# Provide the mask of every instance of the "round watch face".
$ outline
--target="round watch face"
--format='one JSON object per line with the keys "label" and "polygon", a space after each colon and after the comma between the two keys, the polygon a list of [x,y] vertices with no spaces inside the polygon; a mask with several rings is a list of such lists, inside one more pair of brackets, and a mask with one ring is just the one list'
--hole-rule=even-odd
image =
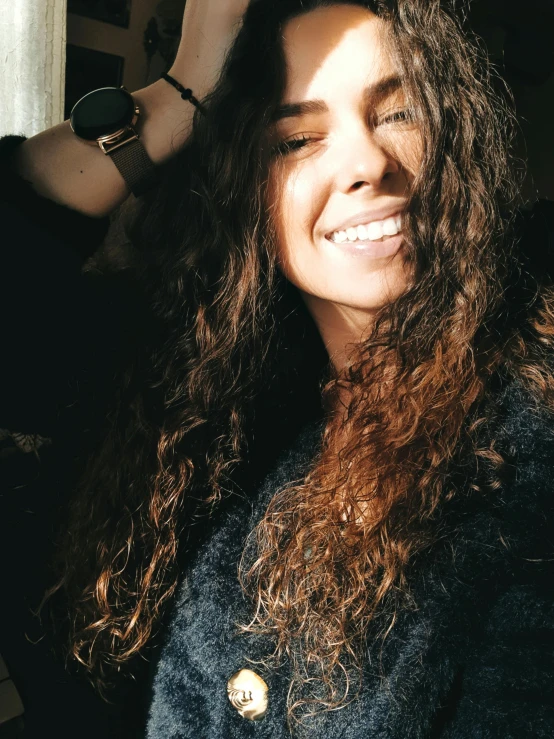
{"label": "round watch face", "polygon": [[132,122],[134,115],[134,102],[130,93],[120,88],[107,87],[92,91],[79,100],[74,106],[70,115],[70,125],[75,134],[81,138],[92,141],[116,132],[128,125]]}

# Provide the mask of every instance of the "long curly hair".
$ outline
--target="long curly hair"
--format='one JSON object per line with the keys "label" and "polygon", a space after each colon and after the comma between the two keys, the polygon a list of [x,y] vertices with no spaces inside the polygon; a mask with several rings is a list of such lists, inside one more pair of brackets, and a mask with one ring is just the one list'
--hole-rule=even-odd
{"label": "long curly hair", "polygon": [[[189,145],[167,165],[162,186],[143,204],[129,231],[138,262],[134,278],[142,287],[151,313],[150,330],[122,377],[102,441],[91,457],[73,502],[63,550],[63,587],[71,605],[71,652],[100,685],[149,643],[174,592],[200,524],[232,501],[234,486],[254,483],[270,461],[276,437],[284,445],[308,419],[324,415],[323,445],[306,478],[279,491],[253,534],[255,557],[242,563],[241,581],[253,600],[253,620],[243,628],[272,635],[276,659],[288,655],[294,667],[288,712],[336,708],[349,699],[339,675],[360,671],[364,636],[379,612],[387,612],[389,631],[399,608],[409,606],[409,565],[441,536],[441,515],[447,503],[497,487],[502,458],[493,445],[481,446],[479,434],[500,379],[519,376],[533,396],[554,410],[551,356],[554,331],[552,275],[535,255],[521,251],[517,228],[520,182],[511,156],[515,117],[479,40],[468,31],[455,3],[436,0],[352,0],[386,20],[389,41],[423,137],[423,159],[410,190],[403,228],[413,272],[404,294],[381,310],[349,369],[339,377],[330,369],[318,333],[299,296],[277,269],[276,239],[265,199],[271,159],[265,136],[286,84],[281,27],[292,17],[330,3],[319,0],[253,0],[203,117],[197,115]],[[346,417],[328,413],[340,388],[348,388],[351,400]],[[314,669],[323,690],[303,698],[302,685]],[[476,476],[478,458],[489,460],[488,479]]]}

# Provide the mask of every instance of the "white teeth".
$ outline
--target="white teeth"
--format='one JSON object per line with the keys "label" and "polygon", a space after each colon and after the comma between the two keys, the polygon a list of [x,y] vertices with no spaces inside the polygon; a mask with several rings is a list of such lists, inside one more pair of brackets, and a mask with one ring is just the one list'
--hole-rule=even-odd
{"label": "white teeth", "polygon": [[367,226],[368,238],[370,240],[376,240],[380,239],[384,235],[383,231],[382,222],[372,222]]}
{"label": "white teeth", "polygon": [[368,224],[363,224],[343,230],[335,231],[330,237],[333,242],[338,243],[343,243],[347,240],[351,242],[358,241],[375,241],[380,239],[384,236],[392,236],[398,234],[402,229],[402,219],[400,214],[394,217],[390,217],[381,221],[375,221]]}
{"label": "white teeth", "polygon": [[384,235],[388,235],[390,236],[398,234],[398,229],[394,218],[387,218],[383,223],[383,231]]}

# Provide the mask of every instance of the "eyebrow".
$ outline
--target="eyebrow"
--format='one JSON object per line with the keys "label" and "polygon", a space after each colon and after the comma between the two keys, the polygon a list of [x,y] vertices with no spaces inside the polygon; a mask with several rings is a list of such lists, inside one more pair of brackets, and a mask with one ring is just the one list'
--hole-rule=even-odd
{"label": "eyebrow", "polygon": [[[313,114],[319,114],[328,112],[328,107],[324,100],[316,99],[290,103],[279,106],[272,118],[273,123],[277,122],[285,118],[299,117],[304,115]],[[402,86],[402,78],[397,75],[393,75],[381,79],[367,86],[364,91],[364,99],[374,102],[385,98],[394,92]]]}

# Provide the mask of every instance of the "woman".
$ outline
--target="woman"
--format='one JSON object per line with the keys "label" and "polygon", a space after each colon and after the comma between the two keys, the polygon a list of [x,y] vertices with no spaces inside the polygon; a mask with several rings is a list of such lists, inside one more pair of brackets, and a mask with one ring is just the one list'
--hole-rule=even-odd
{"label": "woman", "polygon": [[152,660],[146,695],[146,737],[344,737],[551,737],[554,719],[549,686],[553,675],[552,634],[551,450],[553,297],[549,210],[543,203],[524,215],[509,154],[511,116],[492,88],[486,62],[463,33],[452,8],[437,1],[343,2],[259,0],[250,4],[219,80],[196,118],[188,145],[164,167],[163,183],[144,203],[130,230],[135,257],[130,290],[141,295],[129,310],[137,339],[125,353],[107,423],[96,431],[63,537],[61,575],[50,604],[68,604],[70,657],[108,698],[118,672],[136,671],[141,653]]}

